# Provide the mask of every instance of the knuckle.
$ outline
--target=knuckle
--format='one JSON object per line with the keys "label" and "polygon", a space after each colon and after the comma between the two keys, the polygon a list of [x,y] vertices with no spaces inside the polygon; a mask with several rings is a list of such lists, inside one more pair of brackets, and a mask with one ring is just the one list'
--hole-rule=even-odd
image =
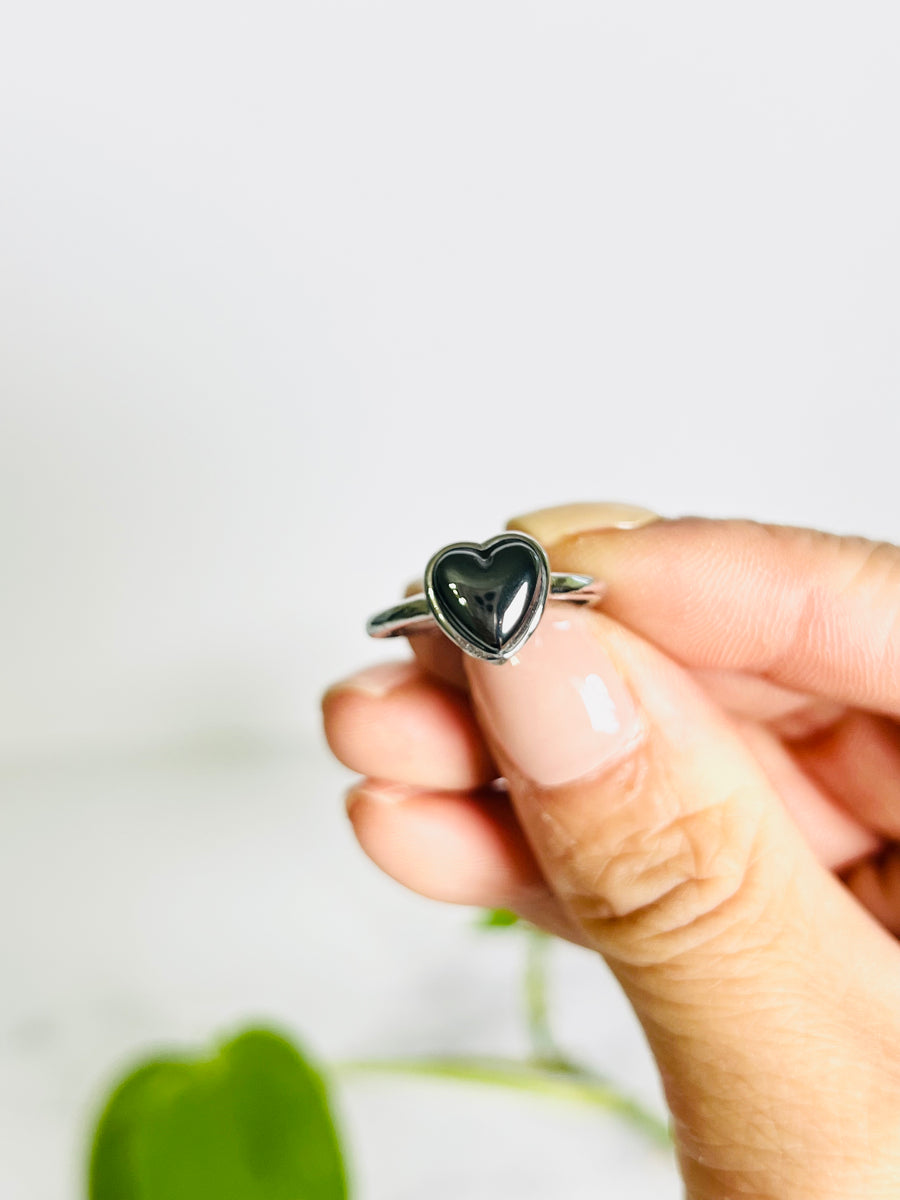
{"label": "knuckle", "polygon": [[589,939],[608,958],[633,965],[661,964],[705,944],[705,957],[726,952],[716,946],[734,945],[735,925],[744,925],[740,945],[752,954],[753,937],[763,937],[768,890],[758,885],[765,806],[741,787],[700,808],[686,809],[671,780],[661,777],[660,769],[640,757],[621,765],[606,794],[616,797],[611,807],[605,806],[601,821],[591,817],[587,835],[578,813],[564,803],[544,813],[551,874],[559,894]]}

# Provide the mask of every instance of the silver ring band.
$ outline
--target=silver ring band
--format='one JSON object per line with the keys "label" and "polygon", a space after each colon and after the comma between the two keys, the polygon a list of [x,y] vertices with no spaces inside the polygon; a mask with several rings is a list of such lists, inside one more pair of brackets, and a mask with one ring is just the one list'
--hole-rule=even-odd
{"label": "silver ring band", "polygon": [[536,629],[548,599],[586,603],[597,600],[606,592],[606,585],[586,575],[550,571],[545,549],[530,535],[517,532],[499,535],[481,544],[462,542],[449,544],[432,556],[425,571],[425,590],[370,617],[365,628],[370,636],[380,638],[413,634],[437,626],[470,656],[497,663],[505,662],[514,656]]}

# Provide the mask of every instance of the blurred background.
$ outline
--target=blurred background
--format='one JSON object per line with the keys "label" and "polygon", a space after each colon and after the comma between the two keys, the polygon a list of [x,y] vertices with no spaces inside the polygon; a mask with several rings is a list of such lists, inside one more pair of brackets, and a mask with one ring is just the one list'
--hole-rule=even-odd
{"label": "blurred background", "polygon": [[[4,13],[0,72],[0,1195],[45,1200],[80,1195],[85,1140],[106,1087],[129,1060],[160,1044],[195,1043],[256,1017],[296,1030],[320,1058],[519,1049],[516,941],[473,934],[471,911],[444,909],[404,893],[363,860],[345,825],[341,795],[352,777],[329,760],[319,729],[318,695],[333,678],[399,651],[364,638],[365,616],[389,602],[443,542],[490,537],[517,511],[573,499],[629,500],[668,514],[744,515],[897,540],[900,359],[900,15],[892,3],[457,2],[157,3],[35,2]],[[340,1091],[340,1106],[362,1200],[558,1197],[680,1195],[669,1161],[602,1116],[447,1085],[369,1080]],[[564,946],[556,953],[554,995],[563,1040],[658,1109],[658,1084],[636,1027],[600,963]]]}

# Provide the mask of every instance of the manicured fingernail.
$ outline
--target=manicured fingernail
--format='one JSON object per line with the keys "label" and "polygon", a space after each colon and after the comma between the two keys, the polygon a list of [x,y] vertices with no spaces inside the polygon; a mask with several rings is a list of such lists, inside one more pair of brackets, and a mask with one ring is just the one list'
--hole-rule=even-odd
{"label": "manicured fingernail", "polygon": [[632,504],[616,502],[584,502],[567,504],[538,510],[512,519],[508,524],[509,528],[523,531],[537,538],[546,548],[568,536],[601,529],[634,529],[661,519],[659,515],[646,508]]}
{"label": "manicured fingernail", "polygon": [[642,733],[642,723],[635,703],[584,613],[560,613],[561,605],[553,604],[547,610],[537,630],[516,657],[501,665],[467,658],[466,665],[477,710],[500,747],[523,776],[544,787],[557,786],[588,775],[621,756]]}
{"label": "manicured fingernail", "polygon": [[374,698],[382,697],[418,677],[419,671],[414,662],[401,662],[383,663],[367,668],[332,685],[328,690],[329,695],[342,691],[358,692]]}

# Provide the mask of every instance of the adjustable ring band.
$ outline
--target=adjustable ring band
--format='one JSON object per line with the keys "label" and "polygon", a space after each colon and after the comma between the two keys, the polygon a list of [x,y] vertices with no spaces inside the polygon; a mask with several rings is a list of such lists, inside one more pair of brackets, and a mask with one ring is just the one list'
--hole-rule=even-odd
{"label": "adjustable ring band", "polygon": [[600,599],[607,587],[588,575],[551,572],[545,549],[530,535],[516,532],[501,534],[481,544],[458,542],[444,547],[433,556],[426,567],[424,592],[409,597],[369,618],[366,628],[371,637],[410,635],[436,625],[468,655],[495,663],[502,663],[513,657],[536,629],[548,599],[587,603]]}

